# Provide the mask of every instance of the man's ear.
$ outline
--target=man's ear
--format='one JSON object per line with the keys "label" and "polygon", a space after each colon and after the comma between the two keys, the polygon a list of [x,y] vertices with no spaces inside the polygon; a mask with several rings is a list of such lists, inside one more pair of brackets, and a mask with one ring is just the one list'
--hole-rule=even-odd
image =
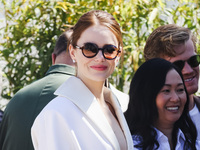
{"label": "man's ear", "polygon": [[52,63],[54,66],[56,58],[56,54],[52,53]]}
{"label": "man's ear", "polygon": [[70,43],[69,48],[69,53],[73,61],[74,59],[75,61],[75,49],[74,48]]}

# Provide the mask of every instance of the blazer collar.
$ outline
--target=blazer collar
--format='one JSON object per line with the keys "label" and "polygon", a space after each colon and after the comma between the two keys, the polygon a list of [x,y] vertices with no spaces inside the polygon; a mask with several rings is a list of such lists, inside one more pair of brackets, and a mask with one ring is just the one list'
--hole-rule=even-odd
{"label": "blazer collar", "polygon": [[[92,122],[96,125],[96,129],[101,131],[104,135],[110,142],[113,146],[115,150],[120,149],[118,141],[112,129],[105,116],[104,116],[99,104],[96,99],[96,98],[80,79],[76,77],[71,77],[55,91],[55,95],[57,95],[65,97],[70,100],[85,113]],[[127,125],[120,107],[117,100],[112,95],[109,89],[105,88],[104,94],[110,96],[111,102],[114,108],[120,124],[121,124],[122,129],[124,132],[128,147],[133,147],[132,145],[132,141],[130,133]]]}
{"label": "blazer collar", "polygon": [[69,65],[63,64],[54,64],[56,65],[52,65],[48,70],[45,75],[46,76],[50,74],[59,73],[60,74],[75,75],[75,67]]}

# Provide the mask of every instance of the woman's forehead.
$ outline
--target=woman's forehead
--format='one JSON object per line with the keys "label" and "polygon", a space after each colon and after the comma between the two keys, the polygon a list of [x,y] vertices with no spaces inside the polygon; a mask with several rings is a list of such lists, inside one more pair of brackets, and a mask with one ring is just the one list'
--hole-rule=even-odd
{"label": "woman's forehead", "polygon": [[78,41],[77,42],[78,45],[83,45],[83,44],[88,42],[92,42],[98,45],[99,46],[104,46],[106,44],[110,44],[117,45],[118,41],[116,37],[112,31],[106,27],[101,25],[96,25],[92,26],[86,29],[81,35]]}

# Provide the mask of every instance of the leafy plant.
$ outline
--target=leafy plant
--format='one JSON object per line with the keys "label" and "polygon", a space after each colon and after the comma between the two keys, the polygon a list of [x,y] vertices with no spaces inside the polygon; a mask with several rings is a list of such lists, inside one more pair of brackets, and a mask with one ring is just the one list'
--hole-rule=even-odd
{"label": "leafy plant", "polygon": [[145,42],[151,32],[156,28],[161,25],[173,23],[190,28],[195,34],[199,33],[200,21],[200,11],[199,6],[200,2],[196,0],[186,1],[188,0],[180,0],[175,3],[170,1],[155,0],[74,0],[51,1],[31,0],[14,0],[10,3],[8,3],[4,0],[0,0],[4,7],[6,23],[6,26],[0,30],[3,38],[0,42],[1,47],[0,58],[7,62],[7,64],[3,70],[9,82],[9,87],[3,87],[2,97],[10,99],[20,88],[44,76],[51,63],[51,55],[58,37],[66,28],[75,24],[81,15],[90,10],[97,9],[107,11],[113,15],[120,24],[123,35],[124,51],[117,68],[110,78],[109,81],[122,91],[128,92],[129,83],[138,67],[144,62],[143,53]]}

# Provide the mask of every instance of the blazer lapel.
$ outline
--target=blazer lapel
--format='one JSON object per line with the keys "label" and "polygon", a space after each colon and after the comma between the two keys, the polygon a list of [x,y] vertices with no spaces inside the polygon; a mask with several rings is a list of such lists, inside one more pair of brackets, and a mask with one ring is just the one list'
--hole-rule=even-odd
{"label": "blazer lapel", "polygon": [[107,95],[108,91],[109,90],[110,92],[109,91],[110,95],[110,99],[113,107],[117,116],[118,120],[123,132],[124,132],[125,137],[127,142],[128,150],[129,150],[133,149],[133,145],[132,138],[131,134],[126,121],[123,113],[119,103],[115,96],[112,92],[108,89],[107,88],[105,92]]}
{"label": "blazer lapel", "polygon": [[95,97],[91,92],[85,85],[81,80],[75,77],[70,77],[67,81],[60,86],[55,92],[56,95],[62,96],[67,98],[70,100],[85,113],[88,117],[96,126],[96,131],[99,132],[104,135],[107,140],[110,141],[110,142],[114,148],[116,150],[120,149],[120,147],[117,139],[111,127],[106,118],[103,114],[104,114],[99,105]]}

